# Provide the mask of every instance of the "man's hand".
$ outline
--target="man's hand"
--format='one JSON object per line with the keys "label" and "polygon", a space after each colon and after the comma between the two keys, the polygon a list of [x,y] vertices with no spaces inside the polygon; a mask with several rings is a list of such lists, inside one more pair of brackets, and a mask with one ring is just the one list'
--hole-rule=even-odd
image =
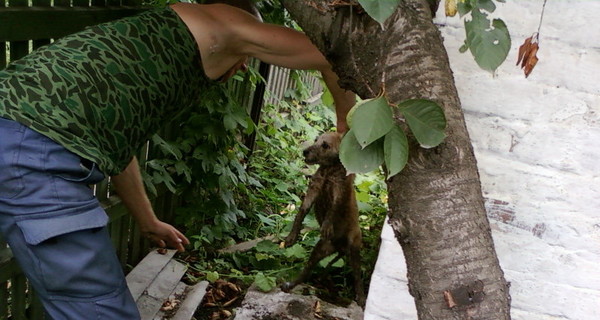
{"label": "man's hand", "polygon": [[179,231],[171,225],[158,220],[146,230],[142,230],[142,235],[151,240],[155,243],[160,247],[167,247],[176,249],[180,252],[186,251],[185,250],[184,246],[190,244],[189,240]]}
{"label": "man's hand", "polygon": [[154,213],[152,206],[148,198],[144,188],[137,159],[134,157],[131,162],[123,172],[116,176],[111,176],[111,182],[120,198],[123,203],[136,221],[143,235],[156,243],[161,247],[167,246],[178,250],[179,251],[185,251],[184,246],[190,243],[188,239],[179,231],[172,226],[159,220]]}

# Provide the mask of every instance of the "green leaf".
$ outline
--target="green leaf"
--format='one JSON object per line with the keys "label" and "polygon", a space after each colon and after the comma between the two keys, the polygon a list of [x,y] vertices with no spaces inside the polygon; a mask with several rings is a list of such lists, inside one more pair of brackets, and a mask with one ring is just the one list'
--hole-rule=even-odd
{"label": "green leaf", "polygon": [[268,292],[275,288],[276,284],[276,278],[268,276],[266,276],[261,272],[260,272],[256,274],[255,279],[255,283],[258,288],[262,291],[264,292]]}
{"label": "green leaf", "polygon": [[[324,105],[328,107],[332,107],[334,104],[333,96],[329,90],[324,89],[323,93],[321,96],[321,100],[323,104]],[[326,88],[325,86],[324,88]]]}
{"label": "green leaf", "polygon": [[503,63],[507,56],[511,46],[511,40],[507,27],[503,21],[499,19],[494,19],[491,24],[486,14],[482,13],[478,10],[472,10],[472,21],[465,21],[466,38],[466,43],[479,66],[483,69],[488,71],[493,72]]}
{"label": "green leaf", "polygon": [[477,3],[477,7],[487,11],[490,13],[494,12],[496,8],[496,6],[492,0],[478,0]]}
{"label": "green leaf", "polygon": [[[337,257],[336,253],[331,255],[325,258],[319,262],[319,265],[324,268],[328,266],[328,265],[333,259]],[[340,259],[335,262],[335,263],[331,265],[331,267],[338,268],[344,267],[345,263],[343,259]]]}
{"label": "green leaf", "polygon": [[152,136],[152,142],[160,148],[166,154],[172,154],[178,160],[182,159],[182,154],[180,150],[160,137],[158,134],[156,134]]}
{"label": "green leaf", "polygon": [[234,117],[235,116],[229,115],[231,114],[226,114],[223,119],[224,127],[228,130],[232,130],[236,129],[238,123]]}
{"label": "green leaf", "polygon": [[255,257],[257,260],[258,261],[268,260],[272,258],[272,256],[264,253],[255,253]]}
{"label": "green leaf", "polygon": [[256,246],[256,250],[259,252],[271,252],[275,251],[279,249],[279,246],[275,243],[269,240],[264,240],[259,242],[258,242]]}
{"label": "green leaf", "polygon": [[400,2],[400,0],[358,0],[358,1],[368,14],[375,20],[383,27],[383,23],[394,13]]}
{"label": "green leaf", "polygon": [[468,1],[459,1],[458,4],[458,8],[459,16],[462,17],[468,13],[473,9],[473,7],[471,3],[471,0],[466,0]]}
{"label": "green leaf", "polygon": [[377,141],[364,148],[359,144],[354,134],[353,129],[350,129],[345,135],[340,146],[340,160],[347,170],[349,174],[352,173],[366,173],[375,170],[383,163],[384,159],[382,141],[380,140]]}
{"label": "green leaf", "polygon": [[379,98],[365,100],[353,107],[351,119],[349,123],[351,123],[351,127],[360,146],[364,148],[373,142],[387,134],[394,124],[392,111],[387,100],[384,96],[378,97]]}
{"label": "green leaf", "polygon": [[445,136],[444,130],[446,126],[446,121],[444,113],[441,107],[432,101],[421,99],[410,99],[399,104],[400,111],[404,116],[410,129],[419,143],[424,148],[431,148],[437,146],[444,140]]}
{"label": "green leaf", "polygon": [[207,281],[211,282],[212,283],[218,280],[220,276],[218,272],[214,271],[211,271],[206,273],[206,277]]}
{"label": "green leaf", "polygon": [[392,177],[401,171],[407,163],[409,150],[407,137],[399,126],[395,126],[385,137],[384,144],[384,154],[385,162],[388,172],[388,177]]}
{"label": "green leaf", "polygon": [[306,249],[299,244],[295,244],[295,245],[285,249],[284,255],[289,258],[292,257],[300,259],[302,259],[307,257],[307,253]]}

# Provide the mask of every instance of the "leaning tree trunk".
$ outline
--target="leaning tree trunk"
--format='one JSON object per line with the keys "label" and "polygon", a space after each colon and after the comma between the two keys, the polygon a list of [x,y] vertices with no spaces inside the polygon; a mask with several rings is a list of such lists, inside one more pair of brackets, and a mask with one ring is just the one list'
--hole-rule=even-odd
{"label": "leaning tree trunk", "polygon": [[448,124],[446,141],[436,148],[426,150],[411,144],[409,163],[401,174],[388,181],[389,194],[390,222],[406,257],[408,270],[409,290],[416,303],[419,319],[510,319],[510,299],[508,287],[496,255],[485,210],[476,163],[445,49],[439,32],[432,22],[432,17],[427,0],[403,0],[394,15],[387,20],[384,30],[356,6],[342,5],[349,1],[329,0],[283,0],[284,5],[333,65],[343,87],[353,90],[363,98],[373,97],[384,88],[387,96],[393,104],[412,98],[423,98],[435,101],[444,109]]}

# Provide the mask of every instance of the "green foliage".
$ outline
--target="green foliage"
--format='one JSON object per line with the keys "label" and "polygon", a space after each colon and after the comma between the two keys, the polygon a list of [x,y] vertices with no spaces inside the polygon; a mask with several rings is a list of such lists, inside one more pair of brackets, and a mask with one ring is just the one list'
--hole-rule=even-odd
{"label": "green foliage", "polygon": [[[458,10],[461,18],[470,13],[471,17],[470,21],[465,20],[466,39],[464,44],[460,49],[461,53],[470,50],[476,61],[481,68],[488,71],[493,72],[505,61],[511,46],[511,38],[506,24],[500,19],[494,19],[490,21],[488,17],[489,13],[493,13],[497,7],[492,0],[466,0],[458,3]],[[495,0],[499,2],[505,2],[500,0]]]}
{"label": "green foliage", "polygon": [[[408,159],[408,141],[401,127],[393,122],[392,111],[386,97],[382,96],[367,100],[357,104],[348,114],[350,129],[343,139],[340,148],[340,159],[348,171],[354,173],[365,173],[375,170],[384,162],[388,171],[388,177],[395,175],[403,169]],[[399,114],[403,115],[408,127],[423,148],[432,148],[443,142],[445,135],[446,120],[443,111],[439,105],[432,101],[421,99],[405,100],[397,106]]]}
{"label": "green foliage", "polygon": [[[203,93],[202,104],[184,112],[176,119],[169,122],[163,135],[155,135],[152,140],[154,146],[143,177],[147,188],[152,193],[157,193],[163,185],[170,191],[179,195],[182,200],[181,206],[176,210],[177,218],[176,223],[183,226],[196,235],[194,247],[199,247],[206,243],[218,241],[226,243],[232,238],[242,237],[251,232],[239,224],[239,220],[246,218],[245,212],[239,209],[236,199],[250,187],[261,185],[246,170],[244,162],[246,148],[238,137],[254,129],[244,106],[240,105],[238,96],[246,93],[235,88],[238,81],[252,85],[259,79],[254,70],[227,85],[217,84],[207,88]],[[168,140],[170,130],[178,135]]]}
{"label": "green foliage", "polygon": [[[261,124],[256,129],[256,146],[248,162],[245,158],[246,150],[238,137],[249,128],[244,108],[236,104],[237,100],[231,86],[218,86],[206,92],[212,100],[177,119],[168,127],[177,129],[178,136],[172,139],[159,136],[152,138],[157,147],[153,152],[157,157],[148,164],[146,179],[151,187],[160,190],[163,183],[174,189],[184,201],[177,213],[178,222],[185,225],[192,244],[196,262],[189,265],[198,277],[213,282],[220,278],[235,278],[249,284],[254,282],[261,290],[268,291],[278,284],[293,279],[303,268],[311,251],[319,238],[319,227],[313,215],[306,217],[304,225],[310,230],[301,236],[298,243],[288,248],[281,248],[276,242],[262,241],[253,249],[245,253],[221,254],[215,250],[233,243],[270,235],[280,240],[288,233],[307,185],[306,175],[315,169],[307,167],[302,158],[302,145],[306,142],[311,143],[320,134],[333,128],[335,115],[332,109],[322,103],[307,104],[303,102],[309,96],[312,89],[303,82],[303,73],[293,72],[291,77],[296,83],[296,89],[288,90],[284,100],[263,106]],[[368,283],[378,252],[380,231],[386,211],[385,185],[380,174],[371,173],[368,177],[357,177],[357,195],[360,211],[360,221],[365,246],[363,264],[364,280]],[[351,286],[346,285],[352,274],[343,259],[333,265],[330,275],[344,296],[351,297]],[[244,77],[244,82],[259,78],[250,74]],[[328,261],[323,261],[318,268],[323,268]]]}
{"label": "green foliage", "polygon": [[[195,270],[200,271],[206,279],[212,282],[219,278],[238,279],[250,284],[255,283],[261,291],[269,291],[279,284],[294,279],[304,267],[314,246],[319,239],[319,228],[314,215],[308,215],[304,224],[308,231],[301,235],[299,242],[290,247],[284,248],[270,240],[264,240],[258,243],[250,251],[227,254],[220,254],[215,257],[204,259],[191,267]],[[367,288],[371,273],[377,258],[380,239],[381,228],[387,212],[387,196],[386,187],[380,172],[372,172],[366,175],[357,175],[355,188],[359,210],[359,222],[363,236],[363,246],[361,262],[363,277]],[[350,300],[353,294],[351,285],[347,285],[351,277],[351,270],[344,260],[340,260],[333,264],[329,270],[323,270],[336,255],[332,255],[319,263],[308,283],[318,287],[324,276],[336,285],[335,289],[331,288],[317,289],[322,293],[328,290],[340,291],[340,295]],[[286,231],[280,230],[279,236],[284,237],[290,228],[296,212],[290,211],[282,215],[285,225]]]}

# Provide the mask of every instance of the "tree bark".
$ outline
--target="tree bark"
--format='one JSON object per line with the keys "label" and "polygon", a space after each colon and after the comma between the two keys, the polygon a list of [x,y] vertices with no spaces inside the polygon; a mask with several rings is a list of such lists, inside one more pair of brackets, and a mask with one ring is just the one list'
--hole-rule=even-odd
{"label": "tree bark", "polygon": [[282,0],[285,7],[332,64],[344,88],[352,90],[364,98],[373,97],[383,90],[391,103],[396,104],[406,99],[423,98],[435,101],[443,108],[448,122],[447,137],[443,144],[433,149],[419,148],[412,138],[409,163],[402,172],[388,181],[390,222],[406,257],[410,293],[415,298],[419,319],[510,319],[510,303],[509,288],[498,262],[484,205],[476,162],[441,35],[433,23],[428,0],[403,0],[394,14],[386,21],[384,30],[356,5],[340,5],[340,1],[324,0]]}

